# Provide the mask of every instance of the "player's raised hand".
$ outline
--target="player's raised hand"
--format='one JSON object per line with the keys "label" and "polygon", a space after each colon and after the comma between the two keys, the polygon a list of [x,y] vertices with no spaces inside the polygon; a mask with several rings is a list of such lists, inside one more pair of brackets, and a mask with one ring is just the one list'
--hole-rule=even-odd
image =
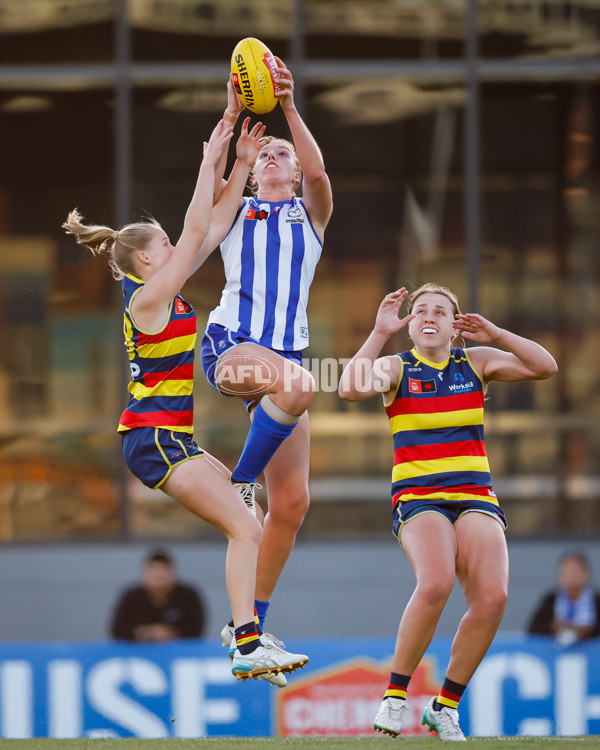
{"label": "player's raised hand", "polygon": [[223,120],[220,120],[212,132],[208,142],[204,142],[203,147],[203,153],[204,161],[210,164],[215,165],[219,160],[223,154],[224,149],[226,149],[233,133],[231,126]]}
{"label": "player's raised hand", "polygon": [[383,333],[387,335],[392,335],[407,325],[415,316],[411,313],[403,318],[399,318],[400,309],[404,301],[408,295],[408,290],[403,287],[385,296],[380,306],[377,313],[374,331],[378,333]]}
{"label": "player's raised hand", "polygon": [[466,313],[468,314],[457,314],[452,324],[453,328],[458,332],[466,339],[470,339],[482,343],[491,343],[497,340],[501,333],[501,329],[497,326],[478,314]]}
{"label": "player's raised hand", "polygon": [[240,135],[236,145],[236,155],[239,160],[252,168],[255,162],[262,145],[260,141],[267,127],[260,122],[256,123],[249,133],[248,130],[250,119],[249,117],[243,121]]}
{"label": "player's raised hand", "polygon": [[274,93],[278,99],[281,106],[284,110],[293,105],[293,101],[294,83],[292,74],[280,57],[274,56],[277,66],[276,70],[278,74],[277,84],[278,90]]}
{"label": "player's raised hand", "polygon": [[227,105],[226,112],[235,117],[239,115],[244,108],[244,105],[238,96],[235,90],[232,79],[232,74],[230,74],[227,83]]}

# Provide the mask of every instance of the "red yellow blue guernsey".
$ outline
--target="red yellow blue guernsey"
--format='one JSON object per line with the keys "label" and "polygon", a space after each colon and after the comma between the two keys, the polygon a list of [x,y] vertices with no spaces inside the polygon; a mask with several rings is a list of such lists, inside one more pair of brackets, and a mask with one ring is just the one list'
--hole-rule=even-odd
{"label": "red yellow blue guernsey", "polygon": [[397,355],[403,363],[398,388],[393,399],[385,405],[394,439],[394,464],[392,474],[392,501],[394,509],[405,503],[421,500],[426,503],[479,500],[498,506],[492,483],[484,439],[483,417],[484,411],[484,385],[466,350],[452,347],[448,361],[438,364],[427,361],[413,349]]}
{"label": "red yellow blue guernsey", "polygon": [[145,282],[129,274],[123,278],[122,287],[125,301],[124,324],[125,341],[131,372],[132,379],[128,386],[129,396],[127,407],[120,417],[118,432],[143,427],[153,427],[188,433],[193,433],[193,371],[196,335],[196,312],[178,293],[171,304],[168,319],[160,332],[142,332],[134,323],[131,314],[132,301]]}

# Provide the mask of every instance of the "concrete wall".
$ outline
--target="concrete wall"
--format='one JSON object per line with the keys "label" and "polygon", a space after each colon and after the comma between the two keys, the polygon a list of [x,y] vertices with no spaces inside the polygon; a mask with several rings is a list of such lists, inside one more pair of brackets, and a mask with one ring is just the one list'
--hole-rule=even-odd
{"label": "concrete wall", "polygon": [[[280,582],[268,618],[268,630],[282,638],[307,637],[364,636],[384,637],[394,636],[402,610],[412,592],[413,576],[406,558],[391,536],[379,542],[359,542],[350,544],[302,542],[297,545]],[[147,545],[91,545],[8,547],[0,550],[0,640],[101,640],[108,637],[108,623],[115,600],[122,587],[136,582],[144,558],[151,547]],[[534,542],[509,542],[511,561],[511,592],[502,631],[511,632],[523,630],[534,606],[543,592],[554,585],[557,559],[565,550],[582,549],[589,555],[596,581],[600,587],[600,543]],[[207,637],[216,639],[222,626],[230,617],[224,582],[225,544],[209,543],[187,543],[168,546],[177,562],[181,578],[197,585],[203,592],[209,612]],[[440,622],[437,635],[452,635],[464,610],[462,594],[455,589]]]}

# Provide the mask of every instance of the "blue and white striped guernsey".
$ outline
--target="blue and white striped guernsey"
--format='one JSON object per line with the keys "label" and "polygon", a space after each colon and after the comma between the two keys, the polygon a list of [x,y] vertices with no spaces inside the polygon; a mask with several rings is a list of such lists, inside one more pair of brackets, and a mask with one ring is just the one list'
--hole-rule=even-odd
{"label": "blue and white striped guernsey", "polygon": [[322,249],[322,244],[315,231],[302,200],[298,198],[278,202],[258,201],[256,197],[246,198],[227,236],[221,244],[226,280],[219,306],[210,313],[208,324],[219,324],[274,350],[287,351],[301,350],[309,345],[307,310],[309,290]]}

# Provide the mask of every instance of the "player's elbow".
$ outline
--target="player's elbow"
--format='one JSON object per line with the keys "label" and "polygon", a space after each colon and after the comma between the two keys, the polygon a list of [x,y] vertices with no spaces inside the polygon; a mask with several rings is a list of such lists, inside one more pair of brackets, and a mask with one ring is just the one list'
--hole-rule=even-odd
{"label": "player's elbow", "polygon": [[302,180],[304,191],[308,190],[318,194],[327,196],[328,203],[332,205],[332,199],[329,179],[324,167],[323,165],[318,165],[313,168],[304,172]]}
{"label": "player's elbow", "polygon": [[558,366],[554,358],[550,356],[549,358],[540,369],[540,370],[537,374],[537,379],[547,379],[551,377],[556,374],[558,370]]}
{"label": "player's elbow", "polygon": [[351,402],[355,402],[360,400],[364,397],[351,381],[351,378],[347,375],[342,375],[338,388],[338,394],[341,399]]}

